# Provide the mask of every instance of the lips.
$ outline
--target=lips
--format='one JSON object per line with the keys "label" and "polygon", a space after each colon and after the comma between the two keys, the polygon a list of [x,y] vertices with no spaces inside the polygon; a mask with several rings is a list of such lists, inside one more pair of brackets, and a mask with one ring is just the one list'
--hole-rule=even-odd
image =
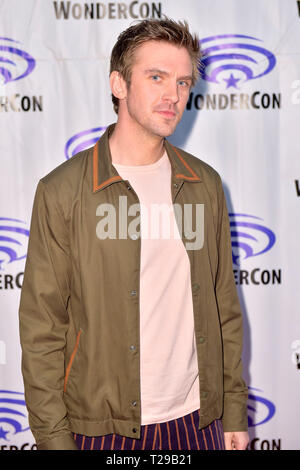
{"label": "lips", "polygon": [[176,115],[177,114],[173,111],[169,110],[157,110],[158,113],[167,118],[171,119],[175,117]]}

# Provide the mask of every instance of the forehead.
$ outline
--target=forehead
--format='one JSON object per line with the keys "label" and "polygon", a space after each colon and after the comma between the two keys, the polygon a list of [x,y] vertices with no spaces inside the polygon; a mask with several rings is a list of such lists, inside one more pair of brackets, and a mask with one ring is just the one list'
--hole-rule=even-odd
{"label": "forehead", "polygon": [[160,68],[172,71],[178,70],[179,73],[190,74],[192,71],[192,61],[188,51],[185,47],[181,47],[171,43],[163,41],[154,41],[150,40],[140,45],[136,50],[133,57],[132,69],[147,69]]}

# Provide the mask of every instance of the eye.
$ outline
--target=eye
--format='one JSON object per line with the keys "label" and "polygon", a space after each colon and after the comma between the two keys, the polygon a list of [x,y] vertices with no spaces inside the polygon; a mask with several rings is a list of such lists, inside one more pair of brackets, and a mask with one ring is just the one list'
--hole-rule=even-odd
{"label": "eye", "polygon": [[158,75],[152,75],[151,78],[152,80],[157,82],[158,81],[159,81],[161,77]]}
{"label": "eye", "polygon": [[178,82],[179,86],[185,87],[189,87],[189,83],[188,82],[184,80],[181,80]]}

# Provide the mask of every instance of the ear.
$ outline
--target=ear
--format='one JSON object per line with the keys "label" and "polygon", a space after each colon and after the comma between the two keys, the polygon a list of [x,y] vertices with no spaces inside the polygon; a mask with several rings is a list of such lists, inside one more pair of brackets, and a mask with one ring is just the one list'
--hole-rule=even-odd
{"label": "ear", "polygon": [[125,99],[127,96],[127,86],[125,81],[121,74],[117,71],[112,71],[110,75],[110,85],[112,93],[115,97],[121,100],[121,99]]}

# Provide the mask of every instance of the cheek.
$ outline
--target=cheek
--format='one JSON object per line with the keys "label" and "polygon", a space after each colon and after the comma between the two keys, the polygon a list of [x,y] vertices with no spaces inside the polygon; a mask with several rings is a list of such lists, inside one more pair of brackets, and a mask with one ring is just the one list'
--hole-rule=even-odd
{"label": "cheek", "polygon": [[183,87],[180,91],[180,96],[183,100],[187,100],[189,96],[190,92],[190,88],[188,87]]}
{"label": "cheek", "polygon": [[156,90],[152,90],[146,89],[140,96],[137,105],[141,107],[142,108],[147,109],[150,111],[154,108],[161,103],[161,95],[160,91]]}
{"label": "cheek", "polygon": [[134,101],[136,106],[142,107],[146,106],[152,102],[155,98],[155,94],[154,94],[152,89],[148,87],[144,86],[140,84],[138,86],[134,86],[134,84],[132,84],[131,93],[130,92],[131,97],[130,97],[132,102]]}
{"label": "cheek", "polygon": [[186,106],[187,102],[189,98],[189,90],[187,91],[183,90],[180,94],[180,102],[179,100],[180,105],[180,109],[184,110]]}

